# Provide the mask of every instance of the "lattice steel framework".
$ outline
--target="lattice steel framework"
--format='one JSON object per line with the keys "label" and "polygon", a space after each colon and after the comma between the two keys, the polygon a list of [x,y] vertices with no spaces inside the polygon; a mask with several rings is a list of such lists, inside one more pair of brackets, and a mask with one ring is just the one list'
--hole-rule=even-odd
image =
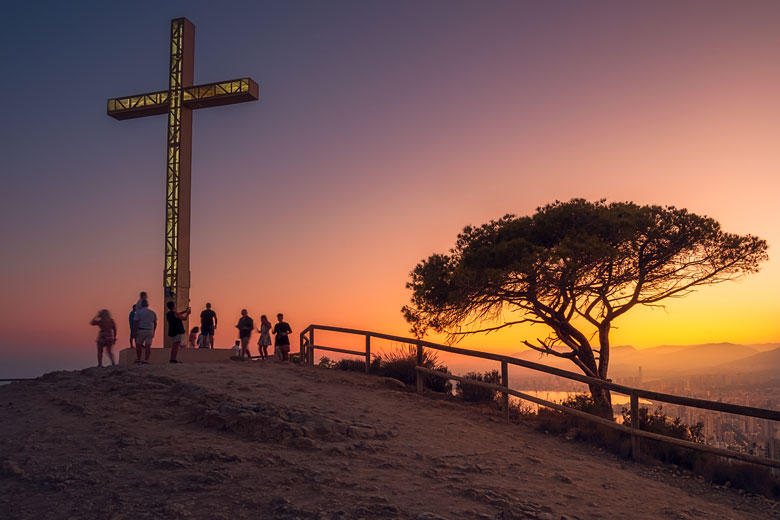
{"label": "lattice steel framework", "polygon": [[[169,90],[110,99],[107,103],[107,114],[116,119],[121,120],[168,113],[166,185],[165,252],[163,283],[165,301],[174,301],[179,310],[189,305],[190,272],[190,260],[189,256],[190,234],[191,155],[192,147],[192,110],[257,100],[259,87],[250,77],[200,85],[193,85],[194,54],[194,25],[185,18],[171,20],[171,37],[169,83]],[[167,323],[164,320],[166,347],[170,341],[167,335]]]}
{"label": "lattice steel framework", "polygon": [[180,204],[182,152],[186,153],[192,150],[182,150],[182,121],[185,110],[182,106],[182,94],[185,74],[189,75],[190,83],[192,79],[192,67],[184,63],[185,28],[188,24],[182,19],[175,19],[171,25],[171,47],[169,85],[168,129],[167,144],[166,211],[164,280],[165,298],[175,298],[182,285],[179,279],[179,259],[180,217]]}

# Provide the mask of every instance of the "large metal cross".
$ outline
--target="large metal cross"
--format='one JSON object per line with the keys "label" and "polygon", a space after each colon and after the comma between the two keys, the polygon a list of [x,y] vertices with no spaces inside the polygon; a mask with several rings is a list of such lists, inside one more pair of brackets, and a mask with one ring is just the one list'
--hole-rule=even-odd
{"label": "large metal cross", "polygon": [[[203,108],[258,100],[258,86],[251,78],[245,78],[193,86],[194,52],[194,25],[185,18],[171,20],[171,45],[169,86],[168,90],[107,100],[107,115],[121,120],[168,113],[165,248],[163,284],[165,302],[174,301],[177,309],[183,309],[189,305],[190,273],[190,216],[192,130],[192,109]],[[170,346],[165,322],[165,345]]]}

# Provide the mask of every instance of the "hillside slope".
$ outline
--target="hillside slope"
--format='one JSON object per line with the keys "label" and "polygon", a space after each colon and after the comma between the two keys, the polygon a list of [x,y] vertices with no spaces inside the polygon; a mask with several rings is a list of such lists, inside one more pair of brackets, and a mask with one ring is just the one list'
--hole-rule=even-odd
{"label": "hillside slope", "polygon": [[735,373],[769,371],[773,371],[777,372],[780,368],[780,347],[773,350],[761,352],[752,356],[735,361],[731,363],[725,363],[719,367],[724,371],[728,371],[731,373]]}
{"label": "hillside slope", "polygon": [[729,519],[778,517],[777,503],[710,486],[695,479],[673,476],[600,453],[588,446],[538,432],[526,426],[504,422],[490,412],[439,399],[417,396],[376,377],[323,369],[257,362],[225,363],[102,369],[53,373],[39,379],[0,387],[0,507],[5,518],[32,519],[86,518],[127,519],[147,518],[406,519],[582,519],[601,518],[664,519],[712,518]]}

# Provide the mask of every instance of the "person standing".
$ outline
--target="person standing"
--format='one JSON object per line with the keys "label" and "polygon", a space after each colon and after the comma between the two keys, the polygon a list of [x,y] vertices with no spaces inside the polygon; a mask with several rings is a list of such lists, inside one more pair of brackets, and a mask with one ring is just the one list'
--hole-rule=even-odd
{"label": "person standing", "polygon": [[191,311],[190,306],[182,312],[178,312],[175,308],[175,303],[169,300],[166,305],[168,309],[166,316],[168,324],[168,336],[172,338],[172,345],[170,363],[178,363],[177,358],[178,349],[184,347],[184,336],[186,332],[183,321],[189,318]]}
{"label": "person standing", "polygon": [[251,360],[251,355],[248,349],[249,340],[254,329],[254,324],[253,319],[249,317],[246,309],[241,309],[241,316],[235,328],[238,328],[241,347],[241,357],[245,356]]}
{"label": "person standing", "polygon": [[135,348],[135,339],[137,331],[136,325],[134,320],[136,312],[136,305],[133,305],[131,311],[129,315],[130,337],[130,348]]}
{"label": "person standing", "polygon": [[[148,364],[150,356],[152,343],[157,327],[157,318],[156,313],[149,308],[148,300],[142,299],[139,307],[136,303],[136,313],[134,319],[136,326],[136,336],[135,340],[137,357],[136,364]],[[143,362],[141,358],[143,348],[145,351],[145,356]]]}
{"label": "person standing", "polygon": [[115,323],[107,309],[103,309],[91,320],[90,324],[94,326],[98,326],[99,330],[97,338],[97,354],[98,366],[102,366],[103,349],[106,349],[112,365],[116,364],[111,348],[116,343],[117,333],[117,328]]}
{"label": "person standing", "polygon": [[139,295],[139,299],[135,305],[134,307],[136,311],[140,310],[142,305],[142,301],[146,299],[148,303],[148,297],[146,292],[142,291]]}
{"label": "person standing", "polygon": [[282,313],[278,313],[277,316],[278,322],[274,327],[273,332],[275,336],[275,353],[281,353],[281,361],[288,361],[289,359],[290,345],[289,336],[292,332],[290,325],[284,321],[284,317]]}
{"label": "person standing", "polygon": [[217,315],[211,308],[211,303],[206,303],[206,309],[202,311],[200,316],[201,322],[201,332],[205,339],[208,348],[214,348],[214,340],[215,330],[217,327]]}
{"label": "person standing", "polygon": [[271,339],[270,333],[272,326],[266,315],[261,315],[261,326],[257,329],[260,334],[259,341],[258,339],[259,354],[261,359],[266,359],[268,355],[267,347],[272,344]]}

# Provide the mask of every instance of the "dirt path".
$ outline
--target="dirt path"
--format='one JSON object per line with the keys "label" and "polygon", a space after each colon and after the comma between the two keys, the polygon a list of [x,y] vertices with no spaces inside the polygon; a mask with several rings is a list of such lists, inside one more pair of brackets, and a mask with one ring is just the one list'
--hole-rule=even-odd
{"label": "dirt path", "polygon": [[0,518],[86,518],[127,519],[145,518],[410,519],[613,519],[780,518],[778,503],[712,487],[695,479],[671,476],[520,425],[506,423],[492,413],[447,401],[421,397],[362,374],[277,364],[227,362],[223,363],[103,369],[54,373],[37,380],[0,387]]}

